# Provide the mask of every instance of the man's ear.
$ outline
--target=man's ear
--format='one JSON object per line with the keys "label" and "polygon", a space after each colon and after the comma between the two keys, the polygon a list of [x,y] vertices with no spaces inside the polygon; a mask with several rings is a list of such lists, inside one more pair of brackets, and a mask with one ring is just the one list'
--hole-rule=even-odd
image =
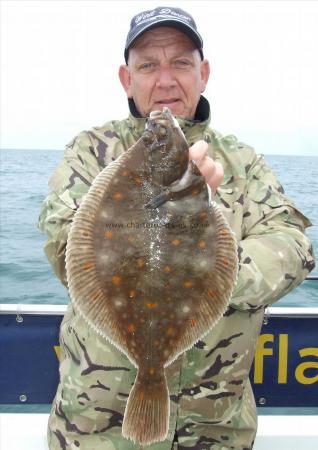
{"label": "man's ear", "polygon": [[121,65],[118,72],[120,81],[126,93],[128,98],[132,97],[131,96],[130,83],[130,76],[129,69],[127,65]]}
{"label": "man's ear", "polygon": [[210,72],[210,68],[209,61],[205,59],[201,62],[200,72],[201,74],[201,92],[202,94],[205,90],[207,83],[209,79]]}

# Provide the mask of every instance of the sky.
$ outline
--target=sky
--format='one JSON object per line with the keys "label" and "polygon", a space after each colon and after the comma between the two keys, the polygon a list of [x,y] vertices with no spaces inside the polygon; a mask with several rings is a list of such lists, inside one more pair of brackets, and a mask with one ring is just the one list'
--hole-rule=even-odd
{"label": "sky", "polygon": [[128,114],[126,95],[118,79],[118,66],[123,63],[123,51],[131,17],[141,11],[161,6],[181,7],[194,16],[199,32],[203,36],[205,57],[210,61],[212,72],[205,95],[209,100],[211,108],[211,126],[223,134],[234,134],[242,141],[254,147],[258,153],[271,154],[318,155],[318,1],[243,0],[201,1],[103,1],[57,0],[53,1],[1,0],[0,69],[0,85],[1,105],[0,114],[1,148],[20,149],[63,149],[68,142],[80,132],[102,124],[109,120],[126,118]]}

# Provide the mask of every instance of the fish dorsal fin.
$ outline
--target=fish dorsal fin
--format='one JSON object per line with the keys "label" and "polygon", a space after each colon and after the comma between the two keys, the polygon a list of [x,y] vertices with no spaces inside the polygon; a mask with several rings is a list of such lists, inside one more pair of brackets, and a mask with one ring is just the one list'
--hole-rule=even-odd
{"label": "fish dorsal fin", "polygon": [[113,306],[110,301],[99,276],[96,265],[96,252],[94,246],[94,233],[96,225],[96,215],[111,182],[119,171],[123,171],[126,166],[133,170],[142,164],[142,151],[140,141],[101,171],[93,181],[90,189],[83,200],[80,207],[75,216],[68,237],[66,251],[66,268],[70,298],[76,309],[89,325],[99,334],[107,339],[129,357],[132,363],[137,367],[136,363],[127,352],[124,339],[112,312]]}

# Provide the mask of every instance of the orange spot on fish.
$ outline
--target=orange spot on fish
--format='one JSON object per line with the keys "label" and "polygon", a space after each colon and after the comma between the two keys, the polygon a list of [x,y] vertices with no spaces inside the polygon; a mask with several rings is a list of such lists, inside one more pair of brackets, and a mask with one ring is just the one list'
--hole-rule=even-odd
{"label": "orange spot on fish", "polygon": [[169,273],[173,270],[172,269],[171,266],[168,265],[164,267],[164,272]]}
{"label": "orange spot on fish", "polygon": [[124,170],[121,174],[122,176],[127,177],[129,175],[129,171],[128,170]]}
{"label": "orange spot on fish", "polygon": [[189,322],[190,322],[190,326],[193,327],[196,325],[197,321],[194,319],[190,319]]}
{"label": "orange spot on fish", "polygon": [[95,266],[94,265],[93,263],[87,263],[83,265],[82,268],[83,270],[87,270]]}
{"label": "orange spot on fish", "polygon": [[173,327],[169,327],[166,332],[167,335],[169,336],[173,336],[175,333],[175,329]]}
{"label": "orange spot on fish", "polygon": [[138,259],[137,262],[137,264],[139,268],[143,268],[145,264],[144,260],[140,259]]}
{"label": "orange spot on fish", "polygon": [[206,244],[204,240],[200,240],[198,243],[198,247],[201,248],[201,249],[206,247]]}
{"label": "orange spot on fish", "polygon": [[117,192],[113,194],[113,198],[114,200],[119,201],[123,199],[123,196],[121,192]]}
{"label": "orange spot on fish", "polygon": [[180,239],[175,239],[171,241],[171,244],[175,246],[181,245],[179,244],[181,243]]}
{"label": "orange spot on fish", "polygon": [[192,196],[195,196],[200,192],[198,188],[194,188],[191,193]]}
{"label": "orange spot on fish", "polygon": [[227,258],[222,258],[222,263],[226,268],[229,264],[229,262]]}
{"label": "orange spot on fish", "polygon": [[200,219],[203,220],[207,218],[207,213],[205,212],[201,212],[199,215]]}
{"label": "orange spot on fish", "polygon": [[122,280],[120,276],[116,275],[115,274],[112,278],[112,283],[115,285],[120,285]]}
{"label": "orange spot on fish", "polygon": [[142,183],[142,179],[139,177],[135,177],[135,179],[134,179],[136,184],[139,185],[143,184]]}
{"label": "orange spot on fish", "polygon": [[136,294],[137,293],[133,290],[130,290],[129,292],[129,296],[130,298],[134,298]]}
{"label": "orange spot on fish", "polygon": [[228,230],[226,228],[222,228],[224,229],[219,230],[218,234],[223,237],[229,236],[228,235]]}
{"label": "orange spot on fish", "polygon": [[106,231],[105,233],[105,237],[109,239],[111,239],[113,236],[113,232],[111,231]]}
{"label": "orange spot on fish", "polygon": [[82,231],[82,236],[85,237],[89,237],[89,233],[86,231]]}
{"label": "orange spot on fish", "polygon": [[146,305],[148,309],[153,309],[157,307],[159,305],[156,303],[147,303]]}
{"label": "orange spot on fish", "polygon": [[155,368],[151,367],[149,369],[149,374],[152,375],[155,373]]}
{"label": "orange spot on fish", "polygon": [[128,328],[127,328],[130,333],[131,333],[135,332],[136,328],[134,324],[132,323],[131,322],[128,326]]}
{"label": "orange spot on fish", "polygon": [[192,288],[193,286],[193,282],[190,280],[185,280],[183,284],[185,288]]}

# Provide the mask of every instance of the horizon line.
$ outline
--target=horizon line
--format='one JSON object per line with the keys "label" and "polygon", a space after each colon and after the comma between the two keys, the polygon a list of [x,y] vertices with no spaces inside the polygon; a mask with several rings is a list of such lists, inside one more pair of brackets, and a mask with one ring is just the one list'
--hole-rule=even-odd
{"label": "horizon line", "polygon": [[[17,151],[15,150],[22,151],[56,151],[63,152],[65,151],[64,147],[63,149],[49,148],[43,149],[45,148],[4,148],[0,147],[0,153],[2,150],[9,151]],[[256,151],[257,154],[262,154],[270,156],[301,156],[299,157],[305,156],[318,157],[318,154],[311,153],[303,154],[299,154],[291,153],[287,154],[283,153],[270,153],[258,152]]]}

